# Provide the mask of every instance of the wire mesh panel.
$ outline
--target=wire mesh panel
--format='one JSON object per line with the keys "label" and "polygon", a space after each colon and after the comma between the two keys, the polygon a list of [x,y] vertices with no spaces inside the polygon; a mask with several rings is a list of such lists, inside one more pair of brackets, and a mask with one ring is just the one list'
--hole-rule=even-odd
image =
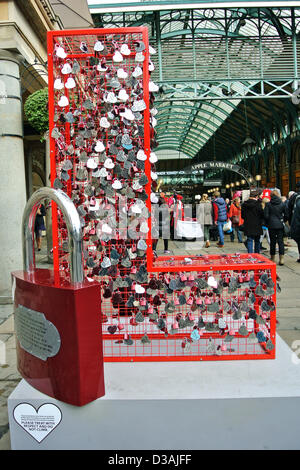
{"label": "wire mesh panel", "polygon": [[[147,28],[101,29],[81,31],[55,31],[48,34],[49,74],[49,98],[51,173],[52,186],[67,192],[76,206],[81,219],[84,237],[84,266],[86,278],[92,282],[100,282],[99,317],[103,333],[104,358],[108,361],[136,361],[242,359],[275,357],[275,323],[276,279],[275,264],[258,255],[217,256],[189,258],[182,257],[153,259],[152,240],[151,199],[157,176],[155,171],[156,155],[154,94],[159,88],[149,79],[154,67],[150,55],[156,51],[149,49]],[[54,269],[69,276],[67,230],[59,210],[53,205]]]}
{"label": "wire mesh panel", "polygon": [[111,293],[105,288],[102,297],[102,309],[106,314],[103,332],[107,360],[116,361],[154,360],[158,361],[177,360],[254,359],[275,358],[276,296],[276,266],[260,255],[227,255],[222,257],[216,255],[192,258],[177,257],[173,258],[162,257],[155,261],[147,283],[142,284],[144,291],[139,293],[130,287],[126,287],[126,303],[108,302]]}

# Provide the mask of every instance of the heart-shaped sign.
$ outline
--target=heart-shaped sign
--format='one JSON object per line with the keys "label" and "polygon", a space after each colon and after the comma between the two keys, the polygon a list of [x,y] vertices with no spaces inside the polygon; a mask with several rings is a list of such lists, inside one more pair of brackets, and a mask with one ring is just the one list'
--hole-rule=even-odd
{"label": "heart-shaped sign", "polygon": [[44,404],[36,410],[33,406],[27,403],[21,403],[15,407],[13,414],[15,421],[29,434],[39,443],[43,441],[60,423],[62,419],[62,414],[60,409],[56,405],[49,403]]}

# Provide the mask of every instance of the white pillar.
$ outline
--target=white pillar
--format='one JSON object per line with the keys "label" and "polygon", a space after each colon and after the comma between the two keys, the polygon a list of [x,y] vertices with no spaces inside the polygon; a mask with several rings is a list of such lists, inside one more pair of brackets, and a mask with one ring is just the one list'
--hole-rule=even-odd
{"label": "white pillar", "polygon": [[26,194],[23,137],[22,107],[20,83],[19,64],[14,55],[4,50],[0,50],[0,75],[1,89],[5,91],[5,96],[0,101],[0,189],[1,193],[0,202],[0,291],[8,291],[11,287],[11,279],[10,272],[17,270],[22,269],[22,253],[21,230],[22,215],[26,202]]}

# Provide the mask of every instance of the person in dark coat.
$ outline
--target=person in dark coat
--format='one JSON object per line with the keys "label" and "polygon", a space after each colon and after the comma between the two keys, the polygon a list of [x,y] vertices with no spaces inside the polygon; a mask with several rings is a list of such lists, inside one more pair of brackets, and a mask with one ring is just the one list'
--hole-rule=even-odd
{"label": "person in dark coat", "polygon": [[289,225],[291,225],[294,207],[297,196],[300,194],[300,182],[299,180],[296,184],[296,191],[292,194],[291,195],[288,200],[288,219]]}
{"label": "person in dark coat", "polygon": [[279,252],[279,264],[282,265],[284,264],[284,223],[287,219],[287,214],[286,207],[284,203],[281,199],[278,191],[274,190],[271,194],[271,198],[269,202],[265,205],[264,211],[264,215],[265,221],[269,231],[270,241],[270,252],[271,260],[275,262],[276,245],[278,242]]}
{"label": "person in dark coat", "polygon": [[45,208],[43,204],[41,204],[38,209],[36,214],[35,223],[35,230],[34,228],[35,233],[37,248],[39,252],[41,249],[42,231],[46,230],[44,220],[44,218],[46,214]]}
{"label": "person in dark coat", "polygon": [[291,238],[295,240],[297,244],[298,248],[299,258],[296,262],[300,263],[300,182],[298,182],[296,187],[297,189],[297,193],[292,196],[293,198],[293,203],[291,213],[290,234]]}
{"label": "person in dark coat", "polygon": [[264,212],[262,208],[261,202],[258,198],[260,193],[258,189],[251,189],[249,199],[245,201],[242,205],[241,212],[241,216],[244,221],[244,232],[247,238],[245,243],[248,253],[260,253],[261,246],[260,243],[260,238],[263,232],[262,227],[264,215]]}
{"label": "person in dark coat", "polygon": [[218,228],[219,237],[219,241],[217,244],[218,247],[223,247],[224,245],[224,235],[223,228],[225,223],[228,219],[227,207],[226,204],[225,200],[221,197],[220,192],[216,191],[214,194],[214,198],[212,202],[213,207],[213,211],[214,223]]}

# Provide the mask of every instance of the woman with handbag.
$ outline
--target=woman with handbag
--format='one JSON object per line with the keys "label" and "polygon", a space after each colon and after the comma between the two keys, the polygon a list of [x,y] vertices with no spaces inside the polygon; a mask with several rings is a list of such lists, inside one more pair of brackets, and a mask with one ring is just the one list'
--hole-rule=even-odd
{"label": "woman with handbag", "polygon": [[264,212],[264,217],[269,231],[270,241],[270,252],[271,260],[275,262],[276,244],[278,244],[279,250],[279,265],[284,265],[284,252],[285,252],[283,239],[284,235],[284,223],[287,219],[285,204],[281,201],[280,195],[278,191],[274,190],[271,194],[270,202],[265,205]]}
{"label": "woman with handbag", "polygon": [[238,197],[234,198],[232,203],[229,209],[229,213],[228,216],[232,223],[232,231],[230,234],[231,242],[234,242],[234,234],[236,233],[238,240],[239,243],[243,243],[242,234],[242,233],[239,229],[239,227],[243,225],[243,220],[241,216],[241,210],[240,199],[241,198]]}

